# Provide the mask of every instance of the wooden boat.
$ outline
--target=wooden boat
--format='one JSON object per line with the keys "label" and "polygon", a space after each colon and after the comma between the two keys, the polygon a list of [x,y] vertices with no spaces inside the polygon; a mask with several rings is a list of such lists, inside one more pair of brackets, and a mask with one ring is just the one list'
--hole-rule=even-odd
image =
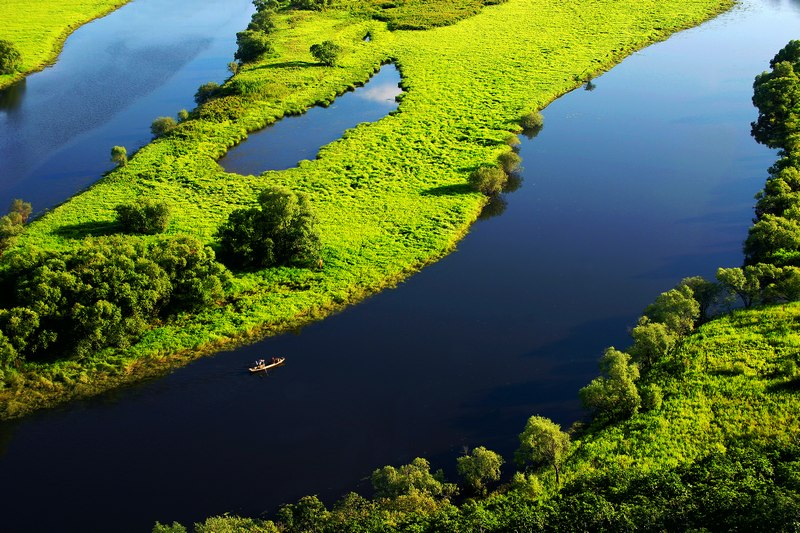
{"label": "wooden boat", "polygon": [[250,367],[249,370],[251,373],[255,373],[270,370],[268,369],[274,368],[281,365],[285,363],[285,357],[279,357],[273,359],[270,363],[266,364],[261,364],[254,367]]}

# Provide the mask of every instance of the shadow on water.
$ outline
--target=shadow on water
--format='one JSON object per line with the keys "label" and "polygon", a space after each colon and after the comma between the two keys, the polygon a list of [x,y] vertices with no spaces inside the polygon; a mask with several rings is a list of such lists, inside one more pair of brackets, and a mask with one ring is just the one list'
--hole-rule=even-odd
{"label": "shadow on water", "polygon": [[10,114],[19,109],[24,99],[27,85],[27,79],[23,78],[23,79],[0,91],[0,112],[5,112]]}

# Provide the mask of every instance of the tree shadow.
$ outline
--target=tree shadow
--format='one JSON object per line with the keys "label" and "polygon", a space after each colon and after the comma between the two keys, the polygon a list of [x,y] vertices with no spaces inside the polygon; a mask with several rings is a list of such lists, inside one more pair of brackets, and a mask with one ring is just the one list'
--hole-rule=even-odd
{"label": "tree shadow", "polygon": [[318,66],[321,64],[317,62],[299,61],[285,61],[287,62],[274,63],[257,67],[253,70],[269,69],[284,68],[302,68],[307,67]]}
{"label": "tree shadow", "polygon": [[767,389],[773,392],[786,392],[795,393],[800,391],[800,378],[795,378],[791,380],[775,383],[768,386]]}
{"label": "tree shadow", "polygon": [[426,196],[451,196],[465,194],[475,192],[467,183],[463,184],[447,185],[430,188],[422,192],[421,195]]}
{"label": "tree shadow", "polygon": [[115,221],[93,221],[66,225],[60,227],[53,232],[60,237],[71,239],[82,239],[89,236],[103,236],[115,234],[121,232],[121,226]]}

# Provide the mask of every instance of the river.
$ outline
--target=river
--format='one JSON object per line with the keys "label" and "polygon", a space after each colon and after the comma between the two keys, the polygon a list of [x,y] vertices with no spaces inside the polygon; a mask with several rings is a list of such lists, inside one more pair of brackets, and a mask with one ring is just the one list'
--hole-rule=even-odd
{"label": "river", "polygon": [[[597,374],[597,361],[604,347],[627,345],[626,331],[649,302],[687,275],[712,276],[717,267],[741,264],[741,244],[752,217],[753,195],[762,185],[775,154],[751,140],[748,127],[756,112],[750,103],[753,76],[768,67],[768,61],[800,29],[800,6],[796,1],[748,1],[730,13],[641,51],[595,81],[594,91],[578,89],[547,107],[543,132],[520,147],[525,167],[521,189],[506,196],[506,211],[478,222],[455,252],[396,287],[302,330],[197,361],[165,377],[0,426],[0,472],[7,527],[15,531],[68,530],[147,531],[155,520],[189,522],[226,511],[254,516],[311,493],[329,502],[349,490],[362,490],[372,469],[425,456],[451,474],[463,446],[486,445],[511,460],[517,437],[529,415],[545,415],[566,426],[583,415],[576,392]],[[261,378],[240,371],[249,361],[271,354],[287,355],[287,365]]]}

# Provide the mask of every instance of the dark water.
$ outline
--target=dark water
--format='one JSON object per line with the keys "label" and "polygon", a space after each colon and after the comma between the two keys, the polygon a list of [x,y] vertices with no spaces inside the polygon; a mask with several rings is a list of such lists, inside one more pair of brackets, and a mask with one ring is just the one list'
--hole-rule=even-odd
{"label": "dark water", "polygon": [[226,170],[244,175],[257,175],[268,170],[282,170],[296,166],[300,160],[315,158],[319,148],[341,137],[345,131],[363,122],[375,122],[399,106],[395,99],[401,92],[399,70],[393,65],[385,65],[370,80],[366,85],[339,97],[328,108],[314,107],[302,115],[287,117],[273,125],[250,135],[246,140],[230,150],[218,163]]}
{"label": "dark water", "polygon": [[[147,531],[155,520],[188,522],[225,511],[254,515],[313,492],[330,501],[348,490],[365,488],[364,478],[376,467],[424,456],[450,472],[462,446],[487,445],[510,459],[527,416],[540,413],[566,425],[583,415],[575,395],[597,372],[595,363],[606,345],[626,345],[626,331],[647,303],[686,275],[712,275],[716,267],[741,263],[741,244],[752,216],[753,195],[761,186],[775,155],[749,139],[749,122],[756,116],[750,102],[752,79],[800,27],[800,10],[796,2],[752,2],[712,22],[646,49],[595,81],[595,91],[577,90],[547,107],[542,134],[522,146],[525,169],[522,189],[508,196],[505,213],[478,223],[454,253],[397,287],[305,330],[198,361],[162,379],[0,426],[0,474],[6,526],[16,530]],[[287,365],[262,378],[244,374],[246,363],[273,354],[287,355]]]}
{"label": "dark water", "polygon": [[97,180],[102,173],[111,169],[110,150],[113,145],[126,146],[129,154],[151,140],[149,126],[157,116],[174,116],[181,108],[194,108],[193,94],[200,85],[209,81],[222,82],[229,74],[225,68],[236,50],[235,33],[245,27],[254,8],[249,0],[136,0],[101,20],[81,27],[70,36],[56,64],[0,93],[0,210],[15,198],[23,198],[32,202],[35,212],[52,207]]}

